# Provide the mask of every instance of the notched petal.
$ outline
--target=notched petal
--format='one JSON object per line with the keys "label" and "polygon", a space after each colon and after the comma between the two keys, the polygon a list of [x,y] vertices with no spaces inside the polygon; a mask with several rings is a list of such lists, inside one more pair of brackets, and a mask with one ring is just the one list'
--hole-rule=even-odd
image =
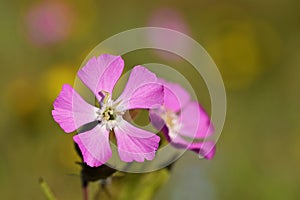
{"label": "notched petal", "polygon": [[54,119],[60,126],[65,132],[69,133],[74,131],[80,127],[95,120],[97,116],[96,117],[96,112],[97,108],[91,105],[84,101],[78,93],[69,85],[64,84],[60,93],[54,102],[53,107],[54,105],[54,110],[52,110],[52,115]]}
{"label": "notched petal", "polygon": [[94,128],[90,130],[83,133],[78,134],[73,137],[73,139],[78,145],[80,149],[83,156],[83,159],[86,164],[92,167],[97,167],[101,165],[106,163],[109,158],[111,157],[112,153],[109,142],[109,133],[105,128],[101,127],[99,125]]}
{"label": "notched petal", "polygon": [[127,122],[123,120],[118,127],[114,129],[117,140],[119,156],[122,161],[127,162],[137,161],[138,162],[144,162],[144,160],[153,160],[155,156],[156,151],[159,145],[160,137],[148,131],[137,128],[133,126]]}
{"label": "notched petal", "polygon": [[78,75],[79,77],[86,86],[92,91],[99,101],[101,100],[101,96],[97,93],[103,90],[108,92],[112,94],[113,89],[117,81],[120,77],[122,73],[124,67],[124,63],[123,59],[119,56],[116,56],[108,54],[103,54],[98,57],[94,57],[89,60],[83,68],[78,71]]}
{"label": "notched petal", "polygon": [[157,79],[156,75],[144,67],[140,66],[135,66],[132,71],[129,78],[125,88],[121,95],[117,100],[118,102],[122,102],[122,108],[125,110],[139,108],[151,108],[158,105],[162,105],[163,101],[164,89],[162,84],[157,83]]}

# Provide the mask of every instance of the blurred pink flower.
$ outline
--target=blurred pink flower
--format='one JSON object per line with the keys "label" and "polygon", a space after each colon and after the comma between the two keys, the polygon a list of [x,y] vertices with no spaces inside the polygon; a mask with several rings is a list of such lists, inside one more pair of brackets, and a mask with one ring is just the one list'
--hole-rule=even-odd
{"label": "blurred pink flower", "polygon": [[28,33],[28,36],[32,43],[38,46],[44,46],[52,44],[58,43],[65,40],[69,36],[73,22],[74,15],[73,11],[69,5],[63,2],[59,1],[46,1],[46,0],[33,5],[27,12],[25,18],[26,25]]}
{"label": "blurred pink flower", "polygon": [[148,23],[151,26],[162,27],[167,28],[178,31],[184,33],[188,34],[189,33],[189,29],[187,24],[182,15],[178,10],[170,8],[160,8],[151,13]]}
{"label": "blurred pink flower", "polygon": [[200,141],[210,136],[214,133],[214,129],[212,124],[208,115],[199,103],[190,99],[190,96],[186,90],[179,85],[174,83],[170,83],[162,80],[158,81],[164,85],[164,102],[163,106],[158,109],[151,110],[150,114],[150,118],[152,123],[157,129],[162,131],[165,135],[167,140],[176,148],[188,149],[193,151],[199,154],[207,159],[213,158],[215,153],[215,142],[211,141]]}
{"label": "blurred pink flower", "polygon": [[[148,26],[155,27],[159,27],[171,29],[175,31],[178,31],[185,34],[189,35],[190,31],[188,26],[182,14],[177,10],[170,8],[161,8],[152,12],[148,20]],[[157,44],[161,44],[167,47],[172,50],[177,49],[183,49],[188,50],[189,47],[187,45],[181,38],[170,36],[172,35],[163,33],[159,32],[161,33],[153,33],[149,34],[148,38],[151,43]],[[171,60],[178,60],[178,57],[169,53],[168,53],[161,51],[158,55],[164,59]]]}
{"label": "blurred pink flower", "polygon": [[137,66],[133,68],[124,91],[117,100],[112,100],[111,96],[114,86],[121,75],[124,67],[124,60],[119,56],[104,54],[96,58],[91,58],[83,68],[79,70],[78,75],[82,81],[94,94],[99,102],[100,108],[91,105],[84,101],[76,91],[69,85],[64,85],[61,92],[54,103],[54,109],[52,113],[54,119],[65,132],[69,133],[74,131],[83,126],[96,122],[95,126],[91,129],[75,135],[73,139],[78,145],[83,155],[84,160],[89,166],[93,167],[102,165],[111,157],[112,153],[109,141],[109,134],[112,130],[116,136],[119,155],[122,161],[129,162],[135,161],[142,162],[146,159],[151,161],[154,157],[160,140],[158,136],[152,133],[135,127],[123,119],[123,115],[127,110],[136,109],[149,109],[154,106],[163,104],[163,86],[157,83],[156,75],[141,66]]}

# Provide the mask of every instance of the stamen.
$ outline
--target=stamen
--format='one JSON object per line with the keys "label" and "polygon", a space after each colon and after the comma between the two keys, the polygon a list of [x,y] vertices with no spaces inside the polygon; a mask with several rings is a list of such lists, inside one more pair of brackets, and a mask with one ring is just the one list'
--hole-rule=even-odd
{"label": "stamen", "polygon": [[108,121],[109,120],[115,120],[116,116],[116,115],[112,109],[111,107],[107,107],[103,114],[104,119]]}
{"label": "stamen", "polygon": [[112,130],[112,128],[114,128],[121,119],[122,121],[122,116],[124,113],[124,111],[120,108],[121,102],[115,102],[112,100],[111,99],[111,95],[110,93],[103,90],[98,93],[101,97],[102,97],[99,103],[100,105],[100,107],[98,111],[96,112],[98,116],[97,119],[99,122],[101,126],[105,126],[107,129],[108,130]]}
{"label": "stamen", "polygon": [[97,93],[102,97],[101,103],[102,103],[106,104],[110,98],[110,93],[106,91],[103,90]]}

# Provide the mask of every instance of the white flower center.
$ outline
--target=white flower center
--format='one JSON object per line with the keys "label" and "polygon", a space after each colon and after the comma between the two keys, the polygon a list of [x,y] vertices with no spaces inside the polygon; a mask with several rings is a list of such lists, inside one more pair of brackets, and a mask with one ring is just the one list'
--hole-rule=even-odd
{"label": "white flower center", "polygon": [[99,122],[101,126],[105,126],[108,131],[111,130],[118,125],[118,124],[122,119],[122,115],[124,115],[124,111],[121,111],[119,107],[120,103],[115,102],[112,100],[111,100],[109,92],[101,91],[104,97],[100,103],[100,107],[97,111],[96,113],[97,115],[97,119]]}
{"label": "white flower center", "polygon": [[182,126],[180,122],[179,117],[176,113],[170,110],[164,108],[164,110],[161,115],[161,116],[169,130],[169,135],[172,139],[173,138],[177,136],[179,131]]}

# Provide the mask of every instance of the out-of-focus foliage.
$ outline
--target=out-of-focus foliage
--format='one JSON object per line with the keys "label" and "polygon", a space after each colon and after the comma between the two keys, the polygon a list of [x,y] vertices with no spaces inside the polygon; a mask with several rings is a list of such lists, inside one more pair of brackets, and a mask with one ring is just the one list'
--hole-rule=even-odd
{"label": "out-of-focus foliage", "polygon": [[[76,0],[6,1],[2,0],[0,8],[0,55],[1,71],[0,88],[2,93],[0,119],[1,130],[0,137],[0,189],[1,199],[43,199],[43,194],[38,182],[39,177],[44,177],[58,199],[81,199],[79,168],[74,162],[80,160],[73,148],[72,135],[65,134],[51,118],[52,102],[59,92],[63,83],[72,83],[78,69],[88,52],[101,41],[112,35],[131,28],[153,25],[158,25],[184,31],[204,46],[215,61],[222,73],[227,91],[228,103],[227,119],[224,130],[218,143],[216,157],[211,161],[199,160],[196,154],[189,154],[175,166],[171,174],[165,170],[143,175],[133,174],[113,178],[110,186],[112,193],[120,199],[150,199],[154,196],[158,199],[182,199],[181,194],[187,194],[190,198],[205,199],[300,199],[299,185],[300,181],[300,125],[299,120],[300,106],[299,79],[300,23],[299,1],[293,0],[249,0],[211,1],[207,0],[167,1],[82,1]],[[127,64],[126,71],[136,64],[155,62],[167,64],[175,68],[189,79],[204,107],[209,111],[210,101],[206,87],[200,76],[196,76],[193,68],[187,62],[149,50],[130,52],[124,56]],[[98,185],[91,185],[92,196],[97,194]],[[163,186],[169,175],[169,181]],[[105,198],[100,190],[100,196]]]}

